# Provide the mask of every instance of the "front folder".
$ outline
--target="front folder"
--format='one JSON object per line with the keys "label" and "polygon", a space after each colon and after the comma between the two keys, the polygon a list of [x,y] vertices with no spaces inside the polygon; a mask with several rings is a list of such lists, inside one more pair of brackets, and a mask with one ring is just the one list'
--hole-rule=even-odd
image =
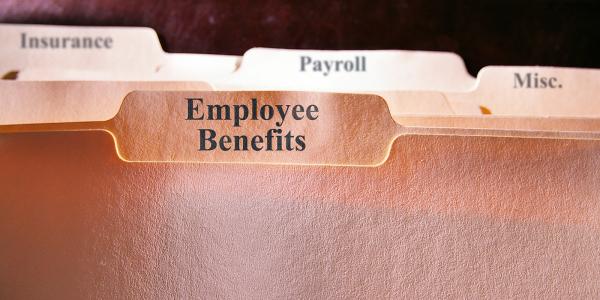
{"label": "front folder", "polygon": [[[113,118],[100,121],[36,124],[21,124],[0,126],[0,132],[103,130],[110,132],[115,138],[118,152],[122,160],[140,162],[212,162],[225,163],[236,162],[314,164],[325,165],[377,165],[384,162],[388,154],[390,145],[397,136],[419,134],[456,135],[476,135],[526,137],[594,138],[600,135],[600,123],[595,119],[561,119],[543,120],[529,119],[525,122],[510,123],[510,119],[501,119],[499,128],[494,128],[494,123],[487,125],[486,130],[477,130],[477,125],[486,124],[485,119],[465,119],[460,122],[472,123],[471,127],[441,127],[449,120],[423,117],[414,120],[414,124],[404,125],[394,122],[384,100],[376,95],[293,92],[186,92],[139,91],[129,93]],[[429,128],[419,124],[437,123]]]}
{"label": "front folder", "polygon": [[[393,122],[381,99],[374,97],[351,103],[352,95],[335,96],[304,93],[255,94],[258,99],[275,98],[266,104],[307,106],[294,110],[306,118],[285,119],[281,129],[305,138],[305,150],[263,152],[238,151],[237,161],[224,154],[221,145],[210,155],[198,149],[199,128],[218,129],[219,135],[263,135],[265,128],[276,127],[277,120],[235,120],[208,120],[186,120],[190,111],[194,119],[209,113],[192,101],[191,111],[186,98],[201,98],[225,111],[226,98],[239,105],[251,94],[241,93],[137,93],[129,95],[157,106],[184,106],[138,116],[146,121],[118,119],[87,130],[56,131],[48,124],[32,128],[3,126],[0,136],[0,191],[0,246],[2,295],[8,298],[34,298],[52,295],[59,298],[210,298],[341,297],[382,298],[386,297],[461,298],[501,297],[530,298],[596,298],[600,293],[596,275],[600,272],[599,195],[600,143],[596,134],[564,132],[520,132],[491,130],[451,131],[423,128],[409,132]],[[150,125],[161,119],[174,120],[161,127]],[[127,132],[104,128],[122,123]],[[357,113],[380,106],[365,117]],[[191,139],[178,139],[189,132]]]}
{"label": "front folder", "polygon": [[[376,95],[356,94],[283,92],[198,92],[211,89],[210,85],[200,82],[0,82],[0,90],[2,94],[0,114],[0,125],[20,125],[29,128],[26,124],[58,123],[50,127],[54,129],[91,129],[99,127],[100,123],[89,124],[85,122],[110,120],[114,118],[123,119],[117,113],[125,102],[125,110],[139,111],[129,122],[149,120],[163,114],[161,105],[153,105],[162,101],[172,106],[180,115],[179,121],[184,120],[187,97],[205,98],[207,105],[229,105],[229,118],[233,118],[234,106],[251,108],[253,98],[257,98],[257,103],[270,105],[273,110],[272,117],[276,117],[275,110],[281,98],[292,99],[302,102],[305,108],[312,104],[308,100],[313,98],[327,107],[340,101],[344,102],[344,107],[353,108],[353,114],[338,118],[338,122],[346,122],[360,126],[364,120],[373,120],[385,123],[390,122],[373,112],[390,111],[396,123],[405,128],[397,132],[407,133],[406,128],[426,127],[449,132],[455,129],[493,129],[518,131],[520,136],[525,131],[574,132],[600,131],[600,120],[592,118],[483,116],[449,116],[453,112],[443,94],[431,92],[395,92],[381,93],[386,99]],[[196,92],[145,94],[134,90],[165,90],[188,90]],[[168,119],[150,125],[161,127],[174,122]],[[189,126],[193,122],[185,122],[171,126]],[[153,102],[139,107],[136,102]],[[371,128],[379,133],[381,128]],[[76,124],[61,124],[62,121]],[[44,124],[40,128],[48,128]]]}

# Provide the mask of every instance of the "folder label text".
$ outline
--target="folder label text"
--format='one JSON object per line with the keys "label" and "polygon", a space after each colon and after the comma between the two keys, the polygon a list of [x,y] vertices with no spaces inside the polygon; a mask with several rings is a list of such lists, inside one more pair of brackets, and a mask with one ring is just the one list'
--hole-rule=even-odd
{"label": "folder label text", "polygon": [[539,89],[543,89],[548,88],[553,89],[558,88],[558,89],[562,88],[562,83],[561,85],[556,77],[551,77],[541,76],[537,73],[526,72],[528,73],[514,73],[514,83],[513,88]]}
{"label": "folder label text", "polygon": [[[233,128],[238,128],[249,122],[273,122],[273,128],[268,129],[265,133],[251,136],[223,134],[211,128],[198,128],[199,143],[198,151],[212,151],[216,150],[225,151],[303,151],[307,148],[305,135],[295,133],[291,131],[285,131],[282,127],[285,121],[291,122],[296,121],[316,121],[319,116],[319,107],[313,104],[305,106],[298,104],[294,105],[286,104],[260,104],[256,98],[252,98],[249,104],[206,104],[203,98],[186,98],[187,112],[184,120],[191,121],[230,121]],[[256,127],[250,124],[251,129]]]}
{"label": "folder label text", "polygon": [[29,36],[25,33],[21,33],[21,43],[20,47],[23,49],[111,49],[113,45],[113,38],[109,36],[65,36],[60,37],[58,36],[50,37],[52,36]]}
{"label": "folder label text", "polygon": [[331,72],[366,72],[366,56],[356,56],[352,59],[342,60],[326,60],[316,59],[310,56],[300,56],[300,72],[309,72],[320,73],[324,76],[328,76]]}

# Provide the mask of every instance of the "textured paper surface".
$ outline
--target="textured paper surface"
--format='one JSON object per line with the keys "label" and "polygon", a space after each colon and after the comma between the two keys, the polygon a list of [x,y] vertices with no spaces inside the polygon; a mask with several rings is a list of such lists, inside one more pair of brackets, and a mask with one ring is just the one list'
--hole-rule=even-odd
{"label": "textured paper surface", "polygon": [[[425,74],[430,71],[424,61],[421,66],[423,74],[414,77],[410,80],[402,79],[405,74],[382,73],[374,75],[366,73],[358,75],[354,74],[343,76],[338,74],[338,78],[313,78],[315,74],[301,74],[297,72],[285,72],[285,68],[278,70],[272,70],[272,75],[255,76],[249,74],[261,74],[258,63],[251,64],[255,71],[239,71],[231,77],[228,84],[219,83],[218,76],[200,77],[211,83],[217,90],[290,90],[354,92],[376,94],[385,98],[393,115],[455,115],[470,116],[486,114],[508,116],[561,117],[596,117],[600,115],[600,110],[596,83],[600,81],[600,71],[591,69],[521,66],[517,67],[499,66],[486,67],[480,71],[477,80],[464,80],[469,83],[457,84],[449,80],[451,71],[432,74],[438,81],[464,87],[457,90],[431,81]],[[73,71],[65,70],[57,70],[52,73],[46,74],[40,70],[39,75],[23,73],[24,80],[37,78],[72,79],[99,78],[81,71],[70,76]],[[534,76],[557,79],[556,87],[552,88],[533,87]],[[531,87],[515,87],[515,73],[521,76],[532,75]],[[100,79],[110,79],[112,75],[106,72]],[[286,86],[276,84],[278,80],[286,83]],[[303,75],[308,79],[294,78]],[[414,90],[430,90],[430,92],[419,91]],[[350,75],[352,79],[343,79]],[[172,69],[174,73],[178,70]],[[129,78],[125,76],[120,79]]]}
{"label": "textured paper surface", "polygon": [[[185,80],[199,80],[197,76],[221,75],[233,72],[237,67],[239,57],[223,55],[185,54],[164,53],[156,33],[152,28],[134,27],[107,27],[0,24],[0,37],[4,43],[0,47],[0,75],[4,76],[10,72],[16,72],[17,79],[42,80]],[[74,38],[93,37],[110,38],[112,41],[111,48],[49,48],[41,48],[40,41],[37,48],[23,47],[23,33],[26,38],[58,38],[61,46],[63,38]]]}
{"label": "textured paper surface", "polygon": [[211,90],[210,85],[200,82],[52,82],[24,82],[12,81],[4,82],[0,81],[0,90],[2,94],[0,101],[0,125],[17,124],[48,123],[70,122],[103,121],[114,117],[118,111],[125,96],[135,90]]}
{"label": "textured paper surface", "polygon": [[[82,27],[35,25],[21,25],[1,24],[0,35],[7,42],[0,49],[0,70],[2,74],[17,72],[15,76],[21,80],[181,80],[185,81],[200,80],[210,82],[220,90],[295,90],[345,92],[389,92],[386,98],[394,115],[418,114],[465,115],[478,115],[483,112],[498,115],[556,117],[597,117],[600,113],[600,109],[597,105],[595,84],[600,79],[599,70],[573,68],[492,66],[484,68],[480,71],[476,80],[467,73],[461,58],[454,53],[398,50],[357,51],[292,50],[257,48],[248,50],[243,57],[194,54],[164,54],[155,32],[148,28]],[[20,49],[22,33],[34,36],[49,35],[55,37],[110,36],[114,41],[114,49]],[[418,106],[413,110],[404,111],[396,108],[402,107],[402,103],[396,105],[394,90],[427,90],[444,92],[445,103],[434,110],[432,105]],[[300,72],[301,57],[309,57],[313,60],[322,62],[351,61],[357,57],[366,57],[368,68],[363,72],[312,72],[309,68]],[[516,72],[523,76],[527,73],[544,78],[557,77],[559,88],[514,88]]]}
{"label": "textured paper surface", "polygon": [[[0,91],[3,96],[0,100],[0,125],[15,124],[99,121],[113,118],[126,95],[135,90],[179,90],[202,91],[212,89],[208,84],[200,82],[102,82],[87,82],[83,81],[67,82],[31,82],[5,81],[0,83]],[[384,97],[391,112],[395,115],[451,115],[455,112],[442,94],[433,92],[381,92],[380,95]],[[359,105],[366,110],[369,103],[363,103]],[[471,110],[478,110],[478,106],[472,105]],[[373,97],[365,95],[363,99],[369,99]]]}
{"label": "textured paper surface", "polygon": [[[101,129],[111,132],[116,141],[119,156],[126,161],[143,162],[185,162],[307,164],[320,165],[375,166],[385,161],[394,138],[399,135],[422,134],[449,135],[530,137],[592,139],[600,139],[600,124],[592,119],[534,119],[457,117],[453,118],[421,117],[396,118],[400,123],[394,121],[384,100],[375,95],[292,92],[256,92],[139,91],[128,93],[116,115],[108,121],[0,126],[0,132],[61,131]],[[313,121],[306,118],[293,119],[292,112],[299,106],[305,113],[310,106],[314,106],[316,113]],[[270,119],[252,119],[251,111],[262,111],[267,106],[275,112]],[[212,131],[213,150],[200,144],[207,140],[203,136],[208,130]],[[246,114],[236,122],[236,116],[244,114],[235,108],[240,106],[245,106]],[[260,140],[258,149],[252,148],[252,142],[257,136]],[[219,148],[223,137],[227,139],[225,149]],[[247,142],[235,142],[236,137],[244,138]],[[282,120],[278,110],[287,112]],[[299,137],[303,139],[301,148],[297,141]]]}
{"label": "textured paper surface", "polygon": [[113,139],[107,132],[17,133],[0,135],[0,165],[4,166],[0,176],[0,231],[1,241],[0,295],[4,298],[84,298],[415,298],[596,298],[600,296],[599,175],[600,144],[596,141],[478,137],[408,136],[396,139],[388,162],[378,167],[276,166],[272,165],[124,163],[116,155]]}
{"label": "textured paper surface", "polygon": [[[170,161],[233,162],[317,164],[372,165],[381,164],[386,159],[393,137],[397,135],[398,127],[391,117],[384,101],[377,96],[323,93],[265,92],[133,92],[128,94],[116,116],[106,122],[59,124],[41,124],[37,126],[0,126],[0,132],[39,130],[71,130],[102,129],[110,131],[115,137],[119,154],[126,161]],[[250,141],[256,134],[265,140],[269,130],[278,129],[281,135],[305,136],[305,148],[300,151],[267,151],[263,142],[261,151],[254,151],[250,148],[245,151],[199,151],[199,129],[210,129],[216,132],[216,142],[222,136],[246,136]],[[253,98],[257,99],[258,107],[284,105],[288,115],[281,125],[277,127],[278,117],[268,120],[243,120],[237,127],[232,120],[207,120],[209,115],[208,105],[250,105]],[[318,119],[293,120],[291,115],[295,105],[303,105],[305,112],[310,105],[316,106]],[[205,120],[187,120],[189,111],[188,98],[204,99],[196,115],[202,114]],[[229,114],[222,113],[232,118],[235,114],[232,107]],[[357,106],[357,98],[364,102]]]}
{"label": "textured paper surface", "polygon": [[[27,67],[48,68],[63,68],[67,69],[76,68],[108,71],[113,70],[125,70],[135,67],[140,72],[153,72],[163,53],[157,34],[151,28],[133,27],[90,27],[35,25],[24,25],[0,24],[0,36],[4,42],[0,50],[0,67],[6,71],[20,71]],[[91,37],[112,37],[112,47],[108,49],[100,49],[66,48],[62,49],[38,48],[22,48],[22,36],[23,32],[28,37],[46,38],[55,37],[62,39],[64,37],[74,38]]]}
{"label": "textured paper surface", "polygon": [[[493,66],[484,68],[478,73],[478,84],[473,91],[465,93],[444,93],[449,103],[457,105],[466,104],[482,106],[490,110],[493,115],[555,117],[600,117],[600,101],[597,82],[600,82],[600,70],[592,69],[563,68],[553,67],[525,67]],[[515,88],[515,73],[522,77],[529,72],[532,76],[531,85],[533,85],[533,76],[549,78],[553,77],[557,79],[556,88],[534,88]],[[460,115],[460,106],[453,109]]]}
{"label": "textured paper surface", "polygon": [[[198,81],[147,82],[131,81],[66,81],[62,82],[48,81],[0,81],[0,91],[4,95],[0,101],[3,109],[0,113],[0,124],[90,121],[109,119],[116,113],[116,109],[127,93],[136,90],[189,90],[204,91],[213,89],[210,84]],[[455,115],[455,111],[443,94],[435,92],[390,91],[374,93],[384,98],[391,113],[396,116],[407,115]],[[461,108],[460,113],[478,115],[480,110],[478,105],[465,103]],[[92,110],[107,109],[107,113],[101,114],[101,118],[96,117],[97,113]],[[370,94],[365,94],[364,99],[371,98]]]}
{"label": "textured paper surface", "polygon": [[[62,66],[41,54],[19,51],[19,60],[31,56],[34,60],[20,65],[18,80],[199,80],[214,83],[220,90],[297,90],[354,92],[359,91],[430,90],[464,91],[473,86],[476,82],[467,72],[462,59],[454,53],[443,52],[393,50],[370,50],[366,51],[344,50],[299,50],[256,48],[249,49],[242,57],[219,55],[191,54],[175,54],[163,53],[152,29],[145,29],[154,36],[144,38],[143,42],[128,44],[132,49],[144,49],[138,47],[147,43],[149,47],[159,49],[161,53],[149,58],[139,57],[134,59],[146,64],[143,68],[138,68],[131,62],[119,68],[111,68],[104,66],[101,60],[92,64],[86,64]],[[326,60],[332,70],[336,69],[334,61],[352,61],[357,57],[364,57],[366,64],[363,71],[344,71],[342,64],[337,66],[338,72],[324,75],[324,72],[313,72],[311,67],[301,71],[300,61],[303,56],[309,56],[316,60],[321,60],[323,69]],[[0,32],[11,33],[16,29],[7,25],[0,28]],[[85,32],[86,27],[72,27],[71,30]],[[49,32],[61,33],[53,27],[44,27]],[[121,51],[112,54],[123,56],[128,54]],[[95,54],[89,53],[86,58],[93,59]],[[112,28],[106,32],[111,33],[119,29]]]}
{"label": "textured paper surface", "polygon": [[[468,89],[474,84],[474,80],[467,72],[462,58],[454,53],[442,52],[391,50],[345,50],[341,51],[321,50],[304,50],[253,48],[245,53],[239,69],[234,73],[220,80],[212,81],[219,90],[231,89],[242,90],[300,90],[342,92],[416,90],[434,90],[463,91]],[[337,72],[331,71],[325,76],[325,60],[334,65],[336,61],[352,62],[357,57],[365,57],[366,67],[364,71],[359,72],[342,70]],[[301,60],[303,56],[322,63],[322,72],[313,71],[313,66],[305,66],[305,70],[301,72]],[[331,69],[336,68],[332,65]]]}
{"label": "textured paper surface", "polygon": [[583,117],[579,118],[551,117],[531,117],[491,116],[392,116],[395,121],[405,127],[451,128],[491,129],[505,130],[544,131],[583,132],[596,132],[600,131],[600,119],[596,118]]}

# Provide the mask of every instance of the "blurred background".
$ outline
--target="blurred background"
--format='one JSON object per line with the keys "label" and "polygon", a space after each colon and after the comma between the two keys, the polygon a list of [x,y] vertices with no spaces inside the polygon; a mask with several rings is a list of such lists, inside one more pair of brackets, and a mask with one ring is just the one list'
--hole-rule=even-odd
{"label": "blurred background", "polygon": [[154,28],[159,34],[164,49],[169,52],[182,52],[242,55],[250,47],[263,47],[313,49],[391,49],[452,51],[462,55],[471,74],[475,75],[479,69],[487,65],[543,65],[600,68],[600,1],[435,1],[431,0],[409,1],[239,1],[108,0],[0,0],[0,22],[7,23],[119,26],[145,26]]}

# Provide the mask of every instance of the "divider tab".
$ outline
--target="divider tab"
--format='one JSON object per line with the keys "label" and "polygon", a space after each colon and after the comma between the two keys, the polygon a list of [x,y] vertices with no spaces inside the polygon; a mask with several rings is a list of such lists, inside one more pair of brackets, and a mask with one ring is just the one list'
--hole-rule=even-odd
{"label": "divider tab", "polygon": [[[445,93],[450,103],[454,105],[467,104],[482,106],[490,110],[493,115],[531,116],[540,117],[600,117],[600,90],[597,85],[600,81],[600,70],[575,68],[511,66],[492,66],[483,68],[478,75],[478,85],[474,91],[463,93]],[[458,114],[462,114],[459,109],[454,108]]]}
{"label": "divider tab", "polygon": [[440,127],[435,121],[430,128],[426,120],[419,120],[415,123],[401,126],[392,119],[385,101],[377,95],[297,92],[268,92],[136,91],[126,96],[118,113],[110,120],[98,122],[86,122],[0,126],[0,132],[107,130],[114,136],[118,153],[123,160],[134,162],[270,163],[277,164],[341,165],[352,166],[376,166],[386,161],[392,144],[399,135],[495,136],[522,138],[549,138],[598,139],[600,133],[587,131],[586,121],[571,123],[569,129],[583,129],[574,131],[548,130],[548,124],[519,124],[515,127],[483,128]]}
{"label": "divider tab", "polygon": [[217,89],[244,89],[303,90],[357,92],[411,90],[428,90],[461,91],[468,90],[474,86],[475,80],[467,73],[463,60],[457,54],[446,52],[412,51],[396,50],[299,50],[252,48],[244,54],[239,70],[221,81],[214,82]]}
{"label": "divider tab", "polygon": [[185,54],[164,53],[156,33],[152,28],[134,27],[99,27],[77,26],[33,25],[0,24],[0,37],[4,43],[0,46],[0,74],[8,79],[35,80],[200,80],[199,76],[220,75],[232,73],[237,67],[239,57],[223,55]]}
{"label": "divider tab", "polygon": [[105,124],[106,128],[113,132],[117,140],[119,153],[127,161],[191,161],[214,162],[243,162],[311,164],[374,165],[384,161],[396,131],[396,125],[389,114],[385,102],[377,96],[362,96],[362,105],[356,105],[357,96],[343,94],[264,92],[133,92],[126,97],[121,109],[115,118]]}
{"label": "divider tab", "polygon": [[1,126],[0,132],[86,130],[102,129],[113,133],[120,157],[126,161],[147,162],[228,162],[327,165],[375,165],[384,162],[399,128],[390,115],[385,101],[377,96],[327,93],[279,92],[173,92],[139,91],[128,94],[123,101],[121,108],[114,118],[103,122],[68,123]]}

